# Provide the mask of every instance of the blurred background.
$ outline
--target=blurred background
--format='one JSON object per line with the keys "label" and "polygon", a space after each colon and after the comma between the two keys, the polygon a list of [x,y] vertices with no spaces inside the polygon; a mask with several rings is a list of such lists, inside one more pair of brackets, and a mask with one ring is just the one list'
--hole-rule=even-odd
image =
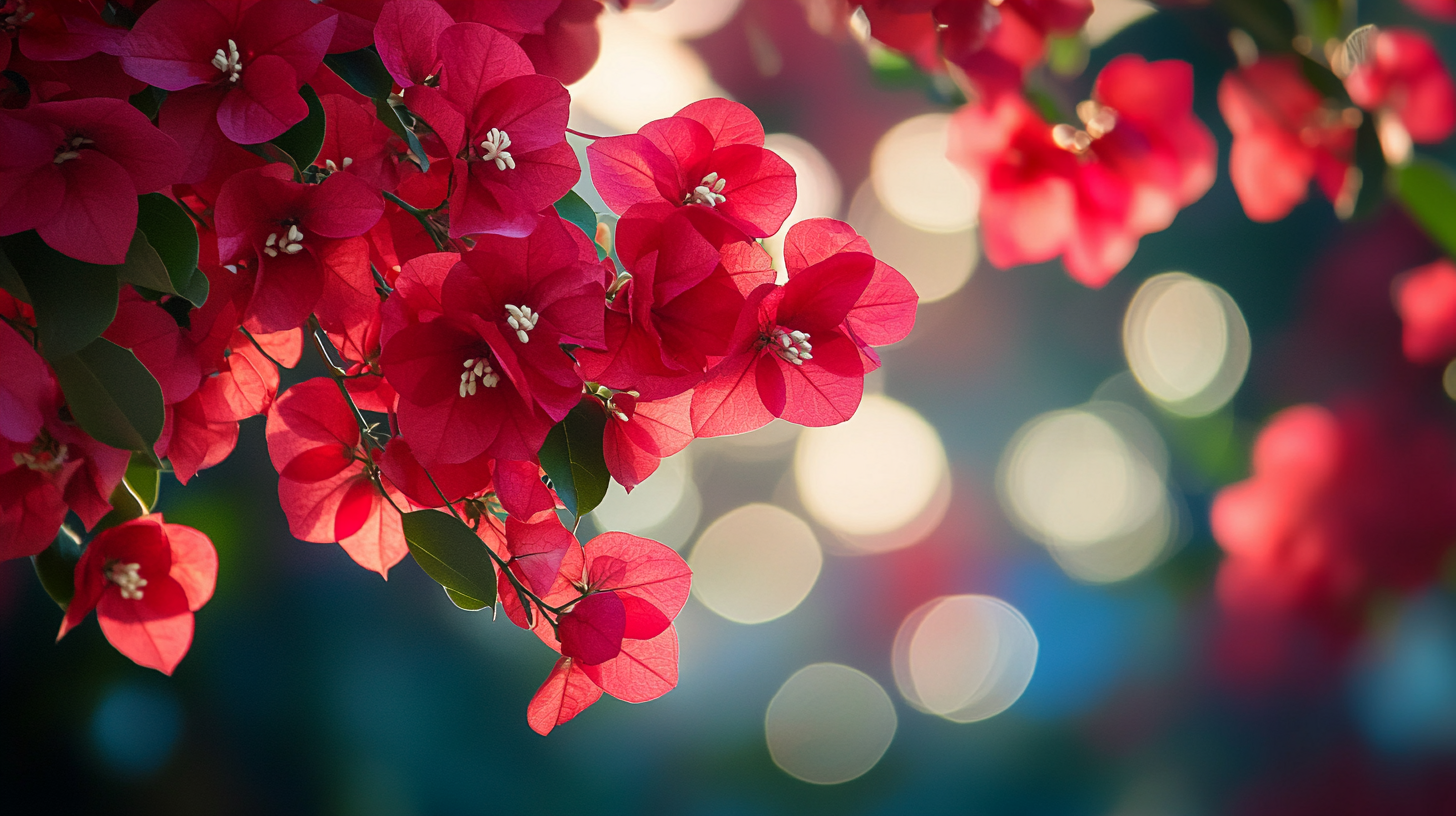
{"label": "blurred background", "polygon": [[[816,33],[804,6],[790,0],[679,0],[663,10],[605,14],[601,62],[574,88],[573,128],[593,134],[627,132],[701,98],[725,94],[752,107],[800,178],[794,220],[827,215],[850,221],[921,293],[918,325],[907,341],[887,350],[858,416],[843,426],[808,431],[777,423],[741,437],[697,441],[628,497],[617,488],[583,526],[651,535],[680,550],[695,569],[693,598],[680,616],[681,685],[663,699],[640,706],[604,700],[544,739],[528,730],[524,709],[555,657],[507,621],[459,610],[410,562],[382,582],[335,547],[290,538],[257,418],[246,422],[236,454],[183,489],[163,486],[162,512],[211,534],[221,559],[216,598],[200,612],[193,648],[172,679],[131,664],[90,623],[55,645],[61,614],[20,559],[0,566],[0,782],[9,812],[644,813],[1336,814],[1456,813],[1456,570],[1414,592],[1379,598],[1338,639],[1292,631],[1260,653],[1261,623],[1235,630],[1214,594],[1222,553],[1210,534],[1209,507],[1218,489],[1248,477],[1250,445],[1269,416],[1291,405],[1399,392],[1422,416],[1456,430],[1456,407],[1442,387],[1443,368],[1406,364],[1389,292],[1394,276],[1438,254],[1393,205],[1345,222],[1317,195],[1274,225],[1248,221],[1225,174],[1229,135],[1216,106],[1217,82],[1234,63],[1224,18],[1212,8],[1158,8],[1138,0],[1100,0],[1084,34],[1035,79],[1067,107],[1086,97],[1099,66],[1124,51],[1194,63],[1197,113],[1220,141],[1220,180],[1100,291],[1074,284],[1057,263],[1002,271],[978,260],[978,190],[943,154],[955,90],[857,38]],[[1445,55],[1456,55],[1456,32],[1385,0],[1360,6],[1359,21],[1425,27]],[[317,376],[309,360],[284,383]],[[585,179],[578,191],[605,211]]]}

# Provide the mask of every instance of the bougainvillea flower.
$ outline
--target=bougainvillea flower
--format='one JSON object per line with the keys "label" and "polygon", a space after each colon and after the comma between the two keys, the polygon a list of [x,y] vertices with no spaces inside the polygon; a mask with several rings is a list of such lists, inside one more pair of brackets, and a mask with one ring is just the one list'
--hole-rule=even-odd
{"label": "bougainvillea flower", "polygon": [[1352,67],[1345,79],[1345,86],[1355,104],[1377,115],[1377,127],[1389,127],[1379,120],[1390,116],[1401,125],[1412,141],[1425,144],[1439,143],[1456,131],[1456,87],[1438,52],[1425,34],[1413,29],[1391,28],[1377,31],[1366,45],[1366,61]]}
{"label": "bougainvillea flower", "polygon": [[374,188],[392,192],[400,185],[401,163],[408,151],[403,140],[379,120],[372,103],[360,102],[338,94],[324,94],[319,97],[325,116],[325,134],[323,143],[314,164],[330,173],[342,171],[356,176]]}
{"label": "bougainvillea flower", "polygon": [[102,336],[133,352],[157,381],[167,404],[181,402],[198,389],[203,375],[192,344],[170,313],[158,304],[144,299],[129,287],[121,294],[115,319]]}
{"label": "bougainvillea flower", "polygon": [[1063,124],[1050,126],[1020,97],[1006,96],[989,105],[966,105],[952,120],[949,156],[970,173],[982,189],[982,235],[988,259],[1001,268],[1048,260],[1060,254],[1071,277],[1089,286],[1101,287],[1132,258],[1140,236],[1168,227],[1179,210],[1201,197],[1213,182],[1217,148],[1207,128],[1192,114],[1192,74],[1190,65],[1174,59],[1151,63],[1131,53],[1111,60],[1098,77],[1092,98],[1076,106],[1084,128]]}
{"label": "bougainvillea flower", "polygon": [[[1075,34],[1093,12],[1090,0],[1056,0],[1049,2],[970,0],[866,0],[861,5],[870,27],[870,35],[885,45],[909,55],[925,70],[944,73],[947,61],[956,66],[980,98],[989,101],[1004,93],[1019,91],[1025,72],[1044,58],[1048,36]],[[847,18],[853,4],[843,4],[841,13]]]}
{"label": "bougainvillea flower", "polygon": [[398,85],[405,89],[431,81],[439,76],[441,66],[437,44],[441,34],[457,22],[435,0],[391,0],[380,9],[375,27],[373,40],[383,64]]}
{"label": "bougainvillea flower", "polygon": [[1395,295],[1397,311],[1403,324],[1403,348],[1406,358],[1418,364],[1444,363],[1456,356],[1456,264],[1444,258],[1410,271],[1397,280]]}
{"label": "bougainvillea flower", "polygon": [[[88,530],[111,509],[110,496],[121,480],[131,455],[98,442],[78,428],[63,409],[60,389],[48,368],[30,344],[8,327],[3,328],[4,374],[8,389],[6,401],[15,406],[13,415],[7,407],[4,434],[0,434],[0,560],[40,553],[54,538],[69,511],[74,511]],[[23,434],[32,429],[37,414],[41,424],[28,437]]]}
{"label": "bougainvillea flower", "polygon": [[25,443],[35,438],[42,428],[46,403],[52,398],[55,386],[48,366],[28,341],[9,325],[0,326],[0,436],[12,442]]}
{"label": "bougainvillea flower", "polygon": [[162,189],[177,180],[181,154],[176,144],[149,122],[146,116],[125,102],[108,98],[40,103],[19,111],[0,111],[0,141],[10,146],[0,163],[0,236],[34,228],[51,247],[80,260],[103,264],[123,263],[137,223],[137,196]]}
{"label": "bougainvillea flower", "polygon": [[752,293],[734,332],[729,353],[711,369],[695,389],[691,411],[695,437],[716,436],[754,430],[778,416],[809,427],[841,423],[852,416],[862,398],[865,370],[858,346],[841,325],[875,274],[875,257],[862,252],[842,251],[798,272],[783,285],[765,284]]}
{"label": "bougainvillea flower", "polygon": [[1302,74],[1298,62],[1292,57],[1276,56],[1227,72],[1219,87],[1219,108],[1234,136],[1229,159],[1229,174],[1248,218],[1262,223],[1281,219],[1306,198],[1311,180],[1339,210],[1347,212],[1357,191],[1352,170],[1356,131],[1362,117],[1357,109],[1332,107]]}
{"label": "bougainvillea flower", "polygon": [[[568,547],[551,590],[540,597],[553,606],[574,605],[561,616],[569,633],[567,642],[558,641],[550,624],[539,613],[533,616],[533,630],[546,644],[571,659],[569,664],[559,662],[528,708],[528,720],[541,734],[569,719],[596,699],[564,674],[576,670],[609,695],[628,702],[644,702],[670,691],[677,683],[677,636],[671,622],[680,611],[690,590],[691,573],[686,563],[671,549],[655,541],[621,533],[603,533],[580,547]],[[499,593],[501,607],[515,624],[526,627],[526,619],[513,588],[502,574]],[[560,685],[565,681],[573,702],[562,703]],[[570,649],[586,655],[585,659],[565,653]],[[589,665],[585,660],[604,659]]]}
{"label": "bougainvillea flower", "polygon": [[536,74],[519,45],[486,25],[462,22],[443,31],[437,43],[441,69],[438,88],[418,85],[405,91],[405,102],[433,128],[453,162],[455,185],[450,200],[450,236],[485,233],[522,237],[534,228],[541,212],[570,190],[580,176],[580,165],[565,138],[570,96],[557,80]]}
{"label": "bougainvillea flower", "polygon": [[12,34],[21,53],[31,61],[77,61],[98,53],[117,54],[126,29],[106,24],[98,10],[98,4],[84,0],[6,0],[0,3],[0,69],[4,69],[10,54]]}
{"label": "bougainvillea flower", "polygon": [[556,79],[566,86],[583,78],[596,62],[600,52],[600,34],[596,21],[605,8],[599,0],[561,0],[559,7],[545,20],[541,33],[527,33],[519,39],[519,43],[532,62],[537,72]]}
{"label": "bougainvillea flower", "polygon": [[[914,327],[918,296],[913,287],[899,272],[877,257],[874,272],[864,291],[847,314],[842,328],[859,346],[866,360],[867,372],[879,366],[879,357],[872,347],[892,344],[903,340]],[[789,279],[843,251],[871,254],[870,244],[846,223],[826,218],[804,220],[791,227],[785,238],[784,258]]]}
{"label": "bougainvillea flower", "polygon": [[1432,18],[1448,22],[1456,21],[1456,3],[1451,0],[1405,0],[1406,5]]}
{"label": "bougainvillea flower", "polygon": [[655,472],[661,460],[686,448],[693,438],[691,411],[692,393],[688,391],[661,401],[642,401],[629,392],[619,392],[612,395],[606,406],[609,414],[603,437],[603,453],[609,472],[628,492]]}
{"label": "bougainvillea flower", "polygon": [[[266,431],[269,455],[279,475],[279,498],[293,535],[301,540],[324,543],[337,542],[356,563],[387,578],[389,570],[408,553],[399,513],[379,490],[371,474],[383,452],[364,448],[356,419],[335,383],[326,378],[315,378],[289,388],[270,409]],[[396,503],[403,503],[404,496],[386,485]]]}
{"label": "bougainvillea flower", "polygon": [[797,194],[794,170],[783,159],[764,147],[764,132],[758,119],[746,106],[722,98],[695,102],[671,117],[647,123],[637,133],[595,140],[588,148],[593,183],[609,208],[622,215],[634,204],[664,202],[676,207],[693,206],[715,210],[753,238],[765,238],[775,233],[792,210]]}
{"label": "bougainvillea flower", "polygon": [[1336,631],[1352,627],[1377,589],[1411,592],[1433,580],[1456,539],[1456,447],[1447,429],[1392,409],[1357,403],[1331,409],[1306,404],[1282,411],[1262,430],[1253,448],[1251,478],[1220,491],[1211,508],[1212,534],[1228,555],[1218,578],[1219,599],[1230,609],[1294,612]]}
{"label": "bougainvillea flower", "polygon": [[69,604],[57,639],[62,638],[95,608],[102,632],[114,648],[138,664],[171,675],[190,647],[194,630],[194,613],[208,603],[215,586],[218,563],[216,552],[208,536],[188,526],[165,523],[162,514],[152,514],[120,524],[102,532],[88,544],[75,567],[75,593]]}
{"label": "bougainvillea flower", "polygon": [[563,418],[579,401],[584,378],[560,343],[602,347],[603,282],[562,220],[550,213],[526,239],[483,236],[442,281],[438,316],[421,318],[388,335],[380,361],[385,376],[401,397],[398,409],[399,428],[423,464],[464,462],[489,450],[496,459],[532,460],[552,425]]}
{"label": "bougainvillea flower", "polygon": [[328,53],[335,54],[353,51],[369,47],[374,41],[375,24],[385,4],[385,0],[318,0],[318,4],[334,10],[337,16],[337,26],[328,48]]}
{"label": "bougainvillea flower", "polygon": [[308,108],[298,90],[318,68],[337,27],[337,14],[306,0],[263,0],[249,4],[219,0],[161,0],[143,13],[123,43],[122,68],[129,75],[172,92],[164,106],[173,110],[186,108],[213,113],[223,136],[238,144],[252,144],[270,141],[307,116]]}
{"label": "bougainvillea flower", "polygon": [[362,235],[382,217],[383,203],[378,191],[348,173],[334,173],[317,185],[293,183],[291,170],[284,165],[276,164],[236,174],[223,186],[215,208],[219,255],[223,262],[256,262],[257,276],[248,311],[249,326],[264,333],[298,327],[322,298],[332,253],[351,249],[338,240]]}
{"label": "bougainvillea flower", "polygon": [[699,382],[710,358],[726,355],[730,337],[744,306],[746,294],[762,284],[773,282],[772,261],[766,252],[733,224],[700,207],[678,208],[660,201],[633,206],[618,224],[616,249],[631,278],[618,292],[606,315],[607,344],[604,352],[582,351],[576,355],[587,378],[620,391],[633,390],[643,399],[662,399],[681,393]]}
{"label": "bougainvillea flower", "polygon": [[568,657],[561,657],[557,661],[546,680],[533,696],[528,705],[527,718],[529,726],[540,735],[548,735],[556,726],[569,721],[599,699],[603,692],[585,673],[577,662]]}
{"label": "bougainvillea flower", "polygon": [[379,464],[383,475],[408,498],[413,505],[423,508],[443,507],[447,500],[451,502],[478,497],[492,487],[490,463],[485,455],[461,464],[434,464],[428,471],[416,460],[407,439],[397,435],[389,440]]}

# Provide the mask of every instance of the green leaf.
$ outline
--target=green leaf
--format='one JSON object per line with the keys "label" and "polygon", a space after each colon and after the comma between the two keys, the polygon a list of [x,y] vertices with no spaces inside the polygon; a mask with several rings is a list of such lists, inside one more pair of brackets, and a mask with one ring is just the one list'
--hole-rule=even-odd
{"label": "green leaf", "polygon": [[1052,72],[1062,77],[1074,77],[1080,75],[1088,63],[1090,47],[1088,42],[1080,32],[1065,36],[1052,36],[1047,39],[1047,63]]}
{"label": "green leaf", "polygon": [[155,119],[168,93],[166,90],[154,86],[150,86],[131,96],[127,102],[144,114],[149,119]]}
{"label": "green leaf", "polygon": [[1391,175],[1395,195],[1399,198],[1407,212],[1420,224],[1427,234],[1451,256],[1456,258],[1456,178],[1445,166],[1427,159],[1418,159],[1407,166],[1395,169]]}
{"label": "green leaf", "polygon": [[152,448],[161,433],[165,417],[163,397],[158,383],[132,352],[103,338],[98,338],[77,353],[55,358],[51,361],[71,412],[81,428],[103,444],[153,457]]}
{"label": "green leaf", "polygon": [[75,585],[74,581],[75,567],[84,549],[66,530],[61,530],[46,550],[31,558],[33,567],[45,591],[63,610],[67,608],[74,594]]}
{"label": "green leaf", "polygon": [[490,606],[491,604],[465,595],[448,587],[444,587],[447,597],[459,608],[466,611],[479,611]]}
{"label": "green leaf", "polygon": [[306,168],[317,158],[325,137],[325,114],[318,96],[310,86],[305,84],[300,89],[299,93],[308,104],[309,112],[307,117],[273,140],[272,144],[289,154],[297,168]]}
{"label": "green leaf", "polygon": [[[195,225],[179,204],[158,192],[139,196],[138,229],[145,237],[166,269],[168,283],[166,287],[150,286],[155,289],[180,295],[190,285],[198,266],[199,240]],[[201,302],[193,301],[194,306],[202,306]]]}
{"label": "green leaf", "polygon": [[166,266],[158,252],[151,244],[146,234],[139,227],[134,233],[124,262],[116,268],[118,277],[122,281],[162,293],[175,294],[173,282]]}
{"label": "green leaf", "polygon": [[587,397],[570,412],[567,417],[550,430],[539,454],[541,465],[551,479],[552,485],[568,511],[578,518],[593,510],[605,497],[610,476],[606,466],[602,448],[606,416],[600,401],[593,397]]}
{"label": "green leaf", "polygon": [[201,269],[193,269],[193,273],[185,285],[179,288],[178,294],[196,307],[201,308],[206,303],[210,290],[210,282],[206,275]]}
{"label": "green leaf", "polygon": [[415,119],[414,114],[402,105],[392,105],[384,99],[375,99],[376,117],[398,135],[405,140],[417,163],[423,172],[429,170],[430,162],[427,155],[410,126],[410,120]]}
{"label": "green leaf", "polygon": [[132,455],[123,479],[141,503],[145,514],[152,512],[155,508],[159,497],[161,469],[146,456]]}
{"label": "green leaf", "polygon": [[597,215],[590,205],[574,191],[568,191],[554,206],[558,215],[578,227],[596,247],[599,260],[606,256],[606,250],[596,244],[597,226],[598,222]]}
{"label": "green leaf", "polygon": [[2,288],[18,299],[27,304],[31,302],[30,297],[18,272],[5,253],[3,247],[0,247],[0,288]]}
{"label": "green leaf", "polygon": [[408,546],[416,561],[426,573],[450,592],[452,601],[463,608],[478,609],[494,604],[496,596],[496,574],[485,544],[471,529],[452,515],[434,509],[403,513],[402,524]]}
{"label": "green leaf", "polygon": [[119,284],[115,267],[86,263],[59,253],[45,244],[33,230],[0,239],[0,244],[24,285],[36,313],[37,328],[42,354],[52,360],[78,352],[98,337],[114,319],[119,298]]}
{"label": "green leaf", "polygon": [[109,499],[112,508],[96,525],[91,532],[96,533],[114,527],[124,522],[139,518],[147,514],[149,508],[146,502],[128,482],[124,477],[114,489]]}
{"label": "green leaf", "polygon": [[328,55],[324,57],[324,64],[358,92],[372,99],[380,99],[387,98],[393,90],[393,80],[373,47],[366,48],[346,53]]}

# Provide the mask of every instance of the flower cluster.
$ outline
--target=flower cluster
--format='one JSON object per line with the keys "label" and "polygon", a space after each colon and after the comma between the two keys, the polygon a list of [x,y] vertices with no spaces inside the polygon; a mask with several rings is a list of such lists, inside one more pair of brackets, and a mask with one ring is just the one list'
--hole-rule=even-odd
{"label": "flower cluster", "polygon": [[[112,644],[139,663],[171,673],[189,647],[194,613],[209,598],[218,563],[206,536],[153,516],[156,472],[168,465],[183,484],[233,451],[241,419],[264,414],[281,506],[297,539],[338,544],[356,563],[383,576],[410,553],[462,608],[496,605],[562,656],[529,708],[530,725],[545,734],[605,693],[639,703],[676,685],[677,643],[672,621],[687,598],[690,574],[682,559],[660,543],[608,532],[581,546],[569,524],[597,504],[610,477],[630,490],[694,438],[751,431],[777,417],[809,426],[839,423],[854,415],[880,346],[902,340],[914,325],[916,292],[845,223],[815,218],[787,230],[782,284],[759,240],[780,232],[797,196],[793,169],[766,147],[761,123],[744,105],[707,99],[629,135],[589,139],[590,180],[619,219],[612,231],[572,191],[584,174],[566,137],[572,82],[595,61],[597,0],[310,2],[306,0],[139,0],[133,3],[4,4],[0,67],[23,81],[0,101],[0,135],[12,148],[0,163],[0,246],[7,271],[0,311],[0,430],[11,453],[0,465],[0,557],[34,556],[43,580],[70,569],[63,634],[94,607]],[[309,346],[328,372],[280,392],[279,368],[296,366]],[[94,536],[77,559],[62,545],[81,534],[62,525],[71,511]]]}

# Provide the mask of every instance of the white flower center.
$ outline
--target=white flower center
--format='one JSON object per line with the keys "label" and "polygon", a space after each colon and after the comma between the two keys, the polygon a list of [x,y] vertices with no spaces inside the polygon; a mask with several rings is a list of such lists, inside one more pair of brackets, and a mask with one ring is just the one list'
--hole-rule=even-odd
{"label": "white flower center", "polygon": [[777,326],[770,335],[768,344],[780,358],[794,365],[802,365],[803,361],[812,359],[812,346],[809,341],[810,334],[800,331],[789,331]]}
{"label": "white flower center", "polygon": [[476,394],[478,385],[488,388],[496,387],[500,380],[499,375],[495,373],[487,358],[480,358],[469,358],[464,361],[464,371],[461,376],[459,387],[459,394],[462,398]]}
{"label": "white flower center", "polygon": [[226,42],[228,47],[226,52],[221,48],[217,50],[211,64],[221,72],[228,75],[229,82],[236,83],[239,79],[242,68],[240,52],[234,40],[230,39]]}
{"label": "white flower center", "polygon": [[515,331],[520,342],[525,343],[529,342],[529,332],[535,328],[539,320],[540,314],[534,311],[528,306],[518,306],[507,304],[505,308],[507,315],[507,323]]}
{"label": "white flower center", "polygon": [[277,233],[272,233],[266,238],[263,250],[269,257],[277,257],[280,251],[285,254],[292,255],[301,252],[304,248],[301,242],[304,236],[300,229],[295,225],[290,225],[282,240]]}
{"label": "white flower center", "polygon": [[726,179],[720,178],[716,172],[711,172],[703,178],[700,184],[687,194],[683,204],[702,204],[713,208],[727,200],[722,192],[726,184]]}
{"label": "white flower center", "polygon": [[351,157],[344,157],[342,160],[342,166],[338,165],[331,159],[325,160],[325,167],[330,173],[337,172],[341,169],[348,169],[354,161]]}
{"label": "white flower center", "polygon": [[76,136],[63,143],[53,159],[54,164],[60,164],[80,156],[79,148],[86,145],[94,144],[94,140],[80,136]]}
{"label": "white flower center", "polygon": [[511,153],[507,151],[511,144],[511,140],[506,132],[493,127],[487,134],[485,139],[480,143],[480,147],[483,152],[480,158],[485,161],[494,161],[499,170],[514,169],[516,165]]}
{"label": "white flower center", "polygon": [[147,580],[139,576],[139,563],[122,563],[118,561],[111,564],[105,575],[108,580],[118,586],[122,597],[129,600],[141,600],[144,595],[142,588],[148,584]]}
{"label": "white flower center", "polygon": [[[28,3],[24,0],[20,0],[14,4],[9,15],[0,20],[0,24],[9,29],[15,29],[34,18],[35,12],[28,10]],[[0,13],[5,10],[5,6],[0,6]]]}

